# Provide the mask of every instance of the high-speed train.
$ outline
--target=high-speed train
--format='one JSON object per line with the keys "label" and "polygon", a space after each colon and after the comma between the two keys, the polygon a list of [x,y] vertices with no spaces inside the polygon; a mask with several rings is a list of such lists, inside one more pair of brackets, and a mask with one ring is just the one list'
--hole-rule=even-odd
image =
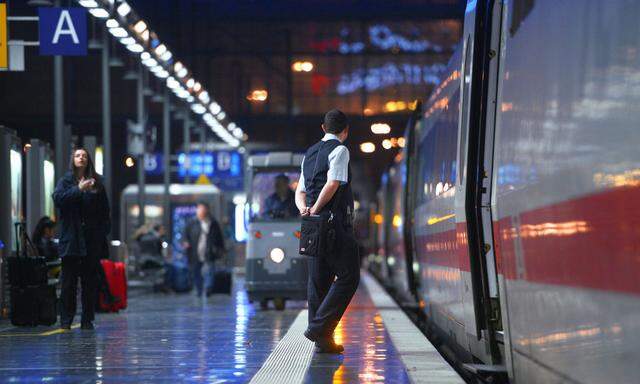
{"label": "high-speed train", "polygon": [[405,147],[383,180],[377,234],[379,255],[370,266],[403,302],[414,299],[437,338],[465,364],[465,368],[487,377],[506,377],[513,383],[640,383],[640,122],[640,2],[624,0],[469,0],[466,7],[463,39],[439,85],[408,124]]}

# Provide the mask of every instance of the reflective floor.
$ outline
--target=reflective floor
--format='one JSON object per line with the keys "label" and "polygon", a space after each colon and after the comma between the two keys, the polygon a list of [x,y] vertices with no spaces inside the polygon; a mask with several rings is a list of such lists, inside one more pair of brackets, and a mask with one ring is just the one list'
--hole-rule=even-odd
{"label": "reflective floor", "polygon": [[[231,296],[217,295],[207,299],[198,299],[192,295],[177,295],[147,294],[129,298],[129,309],[119,314],[98,314],[95,333],[76,328],[64,333],[54,327],[20,328],[0,326],[0,383],[66,382],[73,383],[119,383],[248,382],[258,370],[304,306],[304,302],[288,303],[285,311],[262,311],[249,304],[243,290],[236,289]],[[362,284],[345,317],[336,331],[336,341],[345,345],[346,351],[343,356],[327,355],[315,355],[305,377],[304,383],[356,383],[409,382],[404,366],[398,357],[380,318],[365,288]],[[239,280],[236,287],[243,288]]]}

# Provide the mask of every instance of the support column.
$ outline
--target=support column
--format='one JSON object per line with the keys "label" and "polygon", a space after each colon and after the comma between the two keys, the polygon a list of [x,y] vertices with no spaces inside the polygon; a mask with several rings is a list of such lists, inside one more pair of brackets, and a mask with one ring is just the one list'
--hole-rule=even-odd
{"label": "support column", "polygon": [[101,69],[102,75],[102,110],[103,156],[103,173],[104,185],[109,202],[113,208],[117,206],[112,198],[112,157],[111,134],[111,113],[110,90],[109,50],[109,38],[106,28],[103,28],[102,35]]}
{"label": "support column", "polygon": [[138,64],[137,95],[137,123],[142,129],[142,154],[139,155],[137,161],[138,201],[139,212],[138,219],[138,227],[139,227],[145,224],[145,217],[144,213],[145,203],[145,170],[144,164],[146,149],[146,135],[144,123],[144,97],[143,92],[144,82],[142,64]]}
{"label": "support column", "polygon": [[169,191],[170,181],[170,105],[170,97],[169,90],[164,86],[163,115],[163,169],[164,173],[163,182],[164,186],[163,203],[163,224],[167,232],[169,230],[170,220],[170,195]]}

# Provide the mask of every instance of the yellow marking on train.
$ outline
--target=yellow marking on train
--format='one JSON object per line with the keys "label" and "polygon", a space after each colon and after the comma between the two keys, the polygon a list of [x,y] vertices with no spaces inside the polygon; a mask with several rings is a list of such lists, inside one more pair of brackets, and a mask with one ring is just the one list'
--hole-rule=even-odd
{"label": "yellow marking on train", "polygon": [[455,214],[450,214],[445,216],[439,217],[433,217],[428,219],[427,224],[429,225],[433,225],[441,222],[455,217]]}
{"label": "yellow marking on train", "polygon": [[[54,330],[38,333],[16,333],[4,334],[0,334],[0,337],[22,337],[43,336],[49,336],[51,335],[63,333],[69,331],[64,329],[59,328]],[[75,329],[80,328],[80,324],[75,324],[70,328]]]}

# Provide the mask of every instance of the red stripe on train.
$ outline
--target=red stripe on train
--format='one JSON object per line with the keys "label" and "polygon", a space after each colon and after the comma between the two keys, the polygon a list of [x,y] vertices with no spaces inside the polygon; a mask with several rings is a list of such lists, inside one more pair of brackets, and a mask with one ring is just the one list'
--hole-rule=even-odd
{"label": "red stripe on train", "polygon": [[[509,279],[519,279],[538,283],[590,288],[636,294],[640,294],[640,187],[623,187],[563,202],[504,218],[494,223],[496,263],[499,272]],[[418,241],[422,254],[421,261],[468,271],[469,265],[466,256],[466,238],[461,237],[465,224],[457,224],[457,229],[422,237]],[[432,248],[435,252],[427,250],[427,244]],[[516,249],[519,249],[520,259],[516,255]]]}

